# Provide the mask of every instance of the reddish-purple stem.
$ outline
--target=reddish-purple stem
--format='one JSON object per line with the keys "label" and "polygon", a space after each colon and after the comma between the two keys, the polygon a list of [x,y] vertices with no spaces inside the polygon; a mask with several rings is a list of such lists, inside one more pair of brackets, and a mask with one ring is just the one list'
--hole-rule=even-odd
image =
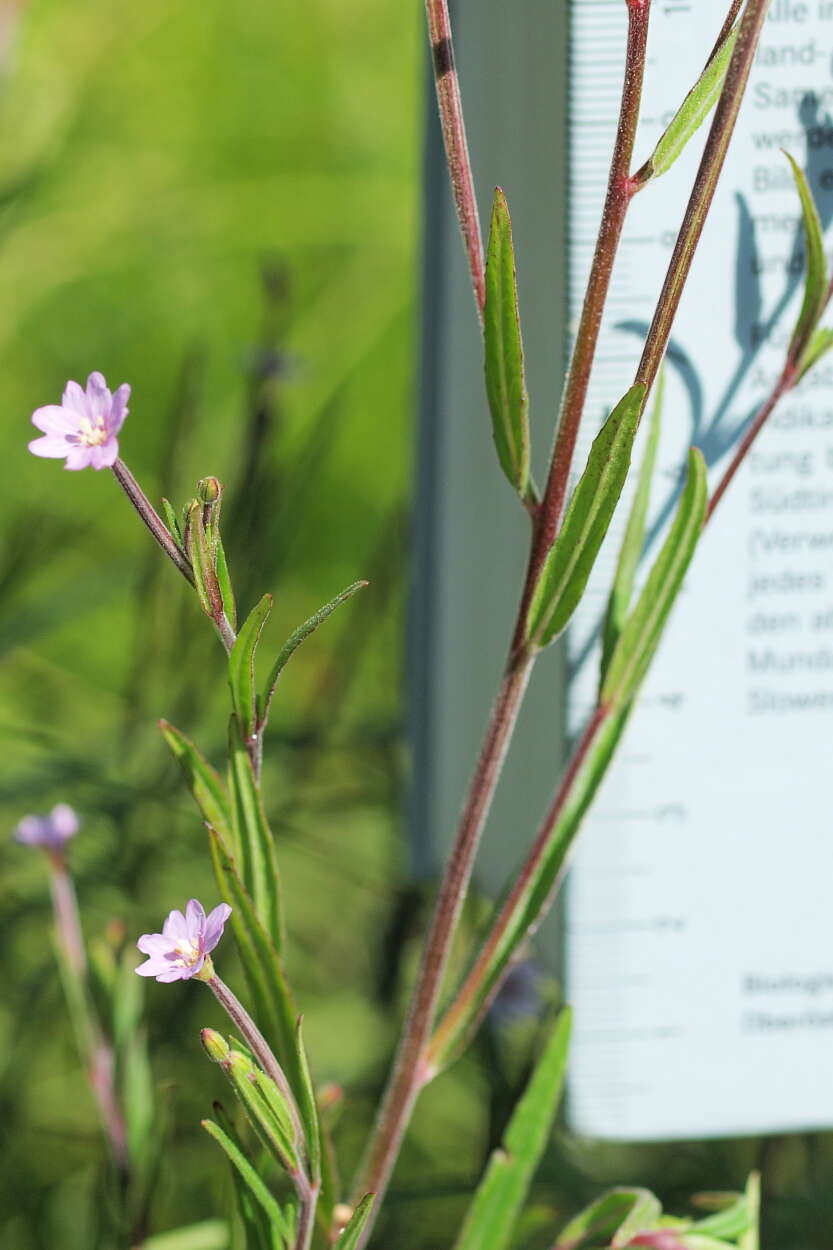
{"label": "reddish-purple stem", "polygon": [[485,273],[483,245],[453,46],[452,33],[447,0],[426,0],[426,12],[433,69],[440,120],[456,211],[464,242],[478,316],[482,324],[485,305]]}

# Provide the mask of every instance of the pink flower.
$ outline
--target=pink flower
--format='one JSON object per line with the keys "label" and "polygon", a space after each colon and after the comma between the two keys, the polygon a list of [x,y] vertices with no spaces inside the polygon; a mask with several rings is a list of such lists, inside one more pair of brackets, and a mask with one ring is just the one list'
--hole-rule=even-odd
{"label": "pink flower", "polygon": [[192,899],[188,902],[184,916],[179,910],[172,910],[164,923],[162,934],[145,934],[138,939],[137,948],[149,958],[135,970],[141,976],[155,976],[158,982],[170,982],[180,979],[190,979],[202,970],[209,954],[217,945],[223,933],[224,925],[232,910],[227,904],[220,904],[207,915],[198,900]]}
{"label": "pink flower", "polygon": [[67,841],[79,831],[80,823],[77,815],[71,807],[66,804],[57,804],[49,814],[25,816],[14,829],[13,836],[18,842],[54,851],[60,851]]}
{"label": "pink flower", "polygon": [[130,386],[123,383],[112,395],[101,372],[94,372],[89,375],[85,392],[77,382],[69,380],[63,393],[61,405],[47,405],[36,410],[31,419],[44,436],[29,442],[29,450],[39,457],[66,458],[65,469],[77,470],[90,466],[98,470],[113,465],[118,456],[117,435],[126,417]]}

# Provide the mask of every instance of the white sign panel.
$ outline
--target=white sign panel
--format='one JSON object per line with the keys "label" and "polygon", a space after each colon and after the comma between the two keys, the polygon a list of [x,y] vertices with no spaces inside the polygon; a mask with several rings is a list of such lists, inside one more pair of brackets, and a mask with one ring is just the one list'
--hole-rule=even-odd
{"label": "white sign panel", "polygon": [[[574,1129],[601,1138],[647,1140],[821,1128],[833,1126],[833,450],[833,364],[826,363],[779,407],[710,525],[620,753],[584,829],[569,885],[565,942],[567,994],[576,1011],[569,1107]],[[833,218],[833,3],[827,0],[773,0],[732,150],[675,327],[667,381],[661,469],[654,487],[653,526],[659,537],[674,503],[687,444],[703,449],[714,481],[742,427],[775,380],[800,303],[803,262],[796,195],[783,147],[806,169],[825,225]],[[615,123],[626,15],[623,0],[574,0],[571,34],[571,309],[577,310],[589,265]],[[614,280],[588,407],[588,426],[596,426],[630,383],[702,145],[702,137],[671,172],[634,199]],[[726,11],[726,0],[654,2],[638,159],[645,159],[685,89],[701,70]],[[619,535],[615,535],[594,594],[580,610],[570,641],[570,725],[578,729],[596,690],[598,621]],[[582,458],[595,429],[585,429]]]}

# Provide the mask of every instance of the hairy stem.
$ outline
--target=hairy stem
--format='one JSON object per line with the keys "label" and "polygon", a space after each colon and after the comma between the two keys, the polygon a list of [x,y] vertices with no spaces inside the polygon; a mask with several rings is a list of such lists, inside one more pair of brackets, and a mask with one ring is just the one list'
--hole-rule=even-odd
{"label": "hairy stem", "polygon": [[274,1082],[286,1101],[291,1116],[297,1144],[300,1148],[305,1142],[305,1136],[299,1111],[290,1085],[284,1072],[266,1040],[249,1014],[228,986],[213,972],[205,981],[247,1043],[261,1068]]}
{"label": "hairy stem", "polygon": [[426,11],[433,69],[440,120],[456,211],[464,242],[478,316],[482,325],[485,303],[485,272],[483,244],[470,160],[458,78],[455,62],[448,0],[426,0]]}
{"label": "hairy stem", "polygon": [[534,586],[540,567],[555,538],[563,512],[577,438],[583,414],[609,286],[629,204],[636,189],[630,177],[632,157],[638,123],[645,66],[651,0],[626,0],[628,7],[628,40],[618,126],[597,242],[560,408],[556,435],[547,484],[540,509],[528,580],[528,593]]}
{"label": "hairy stem", "polygon": [[442,880],[410,1008],[388,1086],[356,1187],[356,1193],[382,1193],[387,1185],[414,1104],[427,1075],[419,1060],[432,1028],[438,998],[452,942],[468,886],[479,841],[536,654],[527,650],[518,653],[507,667],[468,792],[455,842]]}
{"label": "hairy stem", "polygon": [[156,541],[191,586],[195,585],[191,563],[175,543],[169,531],[126,464],[119,458],[112,467],[112,472],[141,519]]}
{"label": "hairy stem", "polygon": [[673,323],[723,166],[743,98],[770,0],[747,0],[738,37],[686,211],[668,268],[666,277],[637,371],[635,381],[644,383],[649,391],[663,359]]}

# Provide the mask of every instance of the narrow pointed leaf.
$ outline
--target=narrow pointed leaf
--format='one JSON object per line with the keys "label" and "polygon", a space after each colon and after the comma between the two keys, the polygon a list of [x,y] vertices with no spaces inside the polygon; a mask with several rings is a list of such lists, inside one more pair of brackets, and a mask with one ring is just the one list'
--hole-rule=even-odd
{"label": "narrow pointed leaf", "polygon": [[286,1073],[293,1091],[301,1090],[303,1078],[296,1037],[297,1011],[291,995],[280,958],[270,935],[257,915],[253,902],[242,882],[233,859],[227,848],[214,830],[208,828],[213,867],[222,899],[232,907],[231,923],[251,995],[255,1018]]}
{"label": "narrow pointed leaf", "polygon": [[224,1220],[206,1220],[181,1228],[162,1233],[143,1240],[141,1250],[227,1250],[230,1244],[228,1227]]}
{"label": "narrow pointed leaf", "polygon": [[256,727],[255,656],[257,647],[263,628],[272,608],[272,595],[266,594],[253,609],[242,626],[228,658],[228,671],[232,700],[244,740],[250,738]]}
{"label": "narrow pointed leaf", "polygon": [[235,834],[235,845],[239,850],[239,862],[243,883],[253,899],[257,915],[280,952],[283,942],[278,866],[274,840],[264,812],[261,794],[236,716],[231,716],[229,732],[229,787],[232,803],[232,817]]}
{"label": "narrow pointed leaf", "polygon": [[233,835],[231,810],[226,789],[218,773],[214,770],[191,740],[178,729],[165,720],[161,720],[159,724],[166,742],[181,768],[188,786],[204,819],[231,847]]}
{"label": "narrow pointed leaf", "polygon": [[703,527],[707,502],[706,470],[702,455],[697,449],[690,449],[688,477],[671,528],[634,608],[621,633],[611,658],[601,692],[602,701],[620,706],[630,701],[643,678],[661,638],[668,616],[680,590]]}
{"label": "narrow pointed leaf", "polygon": [[635,1207],[643,1204],[649,1200],[657,1201],[650,1192],[642,1189],[616,1188],[604,1193],[569,1222],[561,1231],[552,1250],[588,1250],[592,1247],[609,1246],[613,1237]]}
{"label": "narrow pointed leaf", "polygon": [[368,585],[367,581],[361,580],[352,584],[321,608],[293,632],[280,651],[270,674],[263,703],[265,719],[277,684],[283,670],[295,651],[332,613],[339,606],[359,590]]}
{"label": "narrow pointed leaf", "polygon": [[277,1114],[271,1098],[265,1097],[262,1089],[258,1086],[256,1065],[240,1051],[232,1051],[227,1061],[222,1066],[241,1104],[252,1127],[266,1149],[270,1152],[281,1167],[290,1172],[298,1166],[291,1125],[287,1114]]}
{"label": "narrow pointed leaf", "polygon": [[163,497],[161,501],[165,521],[170,533],[178,547],[183,551],[183,542],[182,533],[179,520],[169,500]]}
{"label": "narrow pointed leaf", "polygon": [[545,645],[555,639],[564,629],[581,598],[621,493],[629,468],[632,447],[645,396],[645,385],[636,383],[615,407],[591,446],[585,470],[573,493],[560,531],[546,559],[530,605],[527,624],[527,637]]}
{"label": "narrow pointed leaf", "polygon": [[608,604],[603,634],[602,674],[604,672],[629,610],[637,568],[644,544],[651,488],[659,441],[665,381],[664,369],[657,379],[657,391],[652,408],[649,430],[632,503],[621,546],[616,570]]}
{"label": "narrow pointed leaf", "polygon": [[823,232],[817,209],[806,177],[790,153],[785,153],[790,164],[800,199],[805,240],[805,284],[803,302],[790,344],[790,354],[800,356],[811,338],[825,304],[827,282]]}
{"label": "narrow pointed leaf", "polygon": [[357,1205],[350,1220],[341,1233],[335,1245],[337,1250],[354,1250],[359,1243],[359,1239],[370,1215],[376,1195],[366,1194]]}
{"label": "narrow pointed leaf", "polygon": [[652,1230],[657,1227],[662,1216],[662,1206],[658,1198],[648,1190],[634,1190],[635,1198],[631,1208],[614,1235],[611,1242],[611,1250],[619,1250],[627,1245],[638,1233]]}
{"label": "narrow pointed leaf", "polygon": [[800,359],[798,366],[798,380],[804,377],[807,372],[825,355],[833,348],[833,329],[827,328],[818,328],[813,333]]}
{"label": "narrow pointed leaf", "polygon": [[302,1033],[302,1021],[299,1017],[297,1028],[297,1049],[301,1065],[302,1081],[299,1091],[298,1107],[306,1136],[312,1181],[318,1181],[321,1176],[321,1145],[318,1110]]}
{"label": "narrow pointed leaf", "polygon": [[202,1126],[221,1147],[236,1170],[244,1184],[261,1207],[270,1223],[286,1240],[291,1234],[291,1230],[279,1205],[237,1142],[213,1120],[202,1120]]}
{"label": "narrow pointed leaf", "polygon": [[523,499],[527,490],[529,479],[530,446],[528,416],[529,404],[524,372],[524,359],[519,315],[515,260],[510,216],[504,192],[498,187],[494,196],[485,275],[484,339],[486,388],[492,419],[493,435],[499,461],[508,480]]}
{"label": "narrow pointed leaf", "polygon": [[645,168],[645,179],[661,176],[673,165],[714,106],[721,92],[740,27],[738,23],[727,32],[724,42],[719,44],[699,78],[659,140],[656,147]]}
{"label": "narrow pointed leaf", "polygon": [[237,630],[237,614],[236,601],[230,577],[224,545],[218,534],[216,546],[216,572],[225,614],[233,630]]}
{"label": "narrow pointed leaf", "polygon": [[214,555],[204,528],[203,513],[203,504],[197,500],[193,500],[188,509],[186,531],[186,543],[187,553],[193,568],[195,588],[202,608],[212,621],[216,622],[221,619],[223,610],[222,599],[216,572]]}
{"label": "narrow pointed leaf", "polygon": [[493,1152],[484,1177],[476,1192],[455,1245],[455,1250],[504,1250],[509,1246],[515,1225],[534,1175],[548,1142],[564,1082],[571,1024],[571,1013],[565,1010],[560,1015],[529,1083],[514,1111],[503,1140],[503,1147]]}
{"label": "narrow pointed leaf", "polygon": [[751,1217],[747,1194],[731,1195],[724,1207],[713,1214],[692,1223],[691,1228],[696,1233],[717,1238],[735,1240],[749,1229]]}
{"label": "narrow pointed leaf", "polygon": [[759,1232],[761,1187],[759,1173],[753,1171],[748,1178],[746,1189],[746,1196],[750,1221],[749,1226],[738,1242],[739,1250],[760,1250],[760,1236]]}

